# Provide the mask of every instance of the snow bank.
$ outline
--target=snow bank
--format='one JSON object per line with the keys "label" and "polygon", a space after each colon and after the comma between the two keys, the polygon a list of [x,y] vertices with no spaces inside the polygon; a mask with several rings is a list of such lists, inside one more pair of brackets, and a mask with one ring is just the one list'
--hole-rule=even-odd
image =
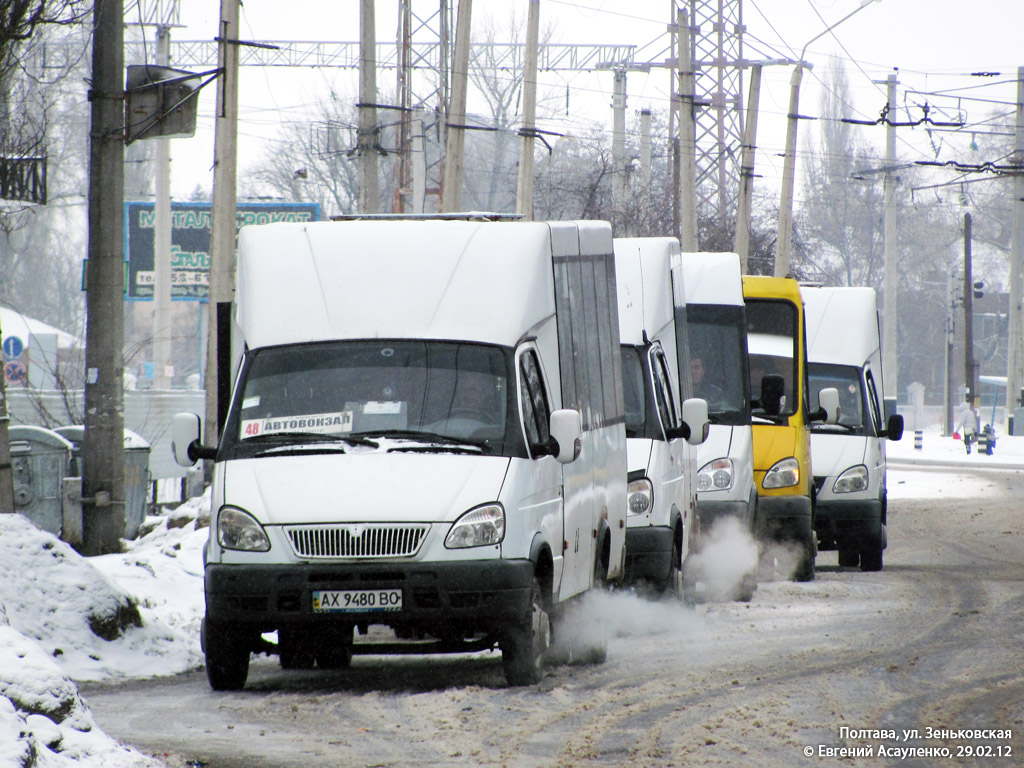
{"label": "snow bank", "polygon": [[0,561],[4,566],[4,578],[0,580],[0,768],[59,768],[64,766],[116,768],[154,768],[162,764],[114,741],[97,728],[75,682],[174,674],[202,666],[197,630],[203,610],[202,547],[207,535],[209,496],[191,501],[166,516],[146,518],[140,539],[124,542],[124,553],[87,559],[19,514],[0,515]]}

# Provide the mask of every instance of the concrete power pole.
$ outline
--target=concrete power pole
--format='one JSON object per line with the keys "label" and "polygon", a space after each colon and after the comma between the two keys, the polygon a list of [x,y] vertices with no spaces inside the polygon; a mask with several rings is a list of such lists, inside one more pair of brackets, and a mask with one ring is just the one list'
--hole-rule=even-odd
{"label": "concrete power pole", "polygon": [[539,0],[530,0],[528,15],[527,36],[524,65],[523,110],[517,191],[517,212],[527,221],[533,221],[534,165],[534,140],[537,84],[537,63],[539,32]]}
{"label": "concrete power pole", "polygon": [[640,155],[639,159],[640,165],[639,174],[640,190],[645,202],[649,202],[650,196],[652,151],[651,146],[651,132],[652,114],[650,109],[643,109],[640,113]]}
{"label": "concrete power pole", "polygon": [[[1014,152],[1012,164],[1016,169],[1013,177],[1012,238],[1010,268],[1010,285],[1008,315],[1008,353],[1006,411],[1009,418],[1019,406],[1017,399],[1022,382],[1022,358],[1024,354],[1022,347],[1022,275],[1024,271],[1024,67],[1019,67],[1017,73],[1017,96]],[[1015,419],[1014,430],[1015,434],[1024,434]]]}
{"label": "concrete power pole", "polygon": [[468,69],[471,29],[472,0],[459,0],[455,47],[451,76],[452,81],[450,102],[447,115],[447,138],[445,151],[441,211],[447,213],[461,210],[467,93],[468,89]]}
{"label": "concrete power pole", "polygon": [[[170,138],[158,138],[156,144],[154,246],[154,279],[153,338],[154,384],[156,389],[166,390],[171,388],[171,379],[168,368],[171,363],[172,319],[171,284],[171,195]],[[166,25],[157,25],[157,59],[159,66],[170,67],[170,27]]]}
{"label": "concrete power pole", "polygon": [[[8,426],[9,420],[6,402],[5,387],[5,376],[0,373],[0,514],[9,513],[14,513],[13,486],[13,470],[11,460]],[[4,361],[2,355],[0,355],[0,362]],[[0,338],[2,338],[2,329],[0,329]]]}
{"label": "concrete power pole", "polygon": [[88,97],[91,104],[90,158],[88,205],[88,261],[86,269],[87,334],[86,339],[85,426],[82,450],[83,476],[83,552],[89,556],[117,551],[124,532],[124,428],[123,424],[124,254],[123,242],[124,162],[124,93],[123,0],[96,0],[93,12],[92,82]]}
{"label": "concrete power pole", "polygon": [[974,357],[973,310],[972,243],[972,216],[967,211],[964,215],[964,270],[963,293],[964,323],[965,379],[968,402],[975,408],[980,405],[979,386],[979,366]]}
{"label": "concrete power pole", "polygon": [[740,258],[741,274],[748,274],[750,229],[758,109],[762,67],[758,64],[751,66],[751,76],[740,163],[740,181],[738,193],[736,227],[734,237],[734,249]]}
{"label": "concrete power pole", "polygon": [[800,87],[805,63],[801,60],[797,62],[791,77],[791,86],[781,192],[780,197],[780,205],[777,228],[777,243],[773,275],[777,277],[786,277],[790,271],[793,228],[793,200],[795,180],[795,171]]}
{"label": "concrete power pole", "polygon": [[376,52],[374,0],[360,0],[360,68],[357,145],[358,161],[358,213],[373,214],[379,211],[378,149],[376,99]]}
{"label": "concrete power pole", "polygon": [[[896,128],[893,119],[887,120],[886,137],[886,154],[884,184],[884,226],[883,311],[883,332],[882,355],[884,385],[883,396],[894,414],[897,400],[898,382],[897,348],[898,344],[898,282],[897,257],[898,251],[896,219],[897,213],[895,195],[898,182],[895,169],[896,161]],[[893,74],[887,77],[887,115],[896,116],[896,99],[897,77]]]}
{"label": "concrete power pole", "polygon": [[[206,423],[204,443],[216,446],[230,397],[231,372],[229,364],[230,350],[231,309],[234,293],[235,271],[237,152],[238,103],[238,38],[239,0],[221,0],[218,40],[218,68],[220,73],[216,107],[214,172],[211,233],[209,312],[205,389],[206,393]],[[208,481],[212,476],[212,462],[207,462],[206,472]]]}
{"label": "concrete power pole", "polygon": [[691,32],[686,11],[680,9],[677,14],[676,29],[679,57],[678,83],[679,101],[679,154],[680,170],[679,179],[680,221],[679,236],[682,252],[698,252],[695,159],[696,145],[694,68],[691,41]]}
{"label": "concrete power pole", "polygon": [[620,236],[625,233],[621,231],[625,221],[626,195],[625,130],[626,87],[626,70],[618,67],[614,70],[613,105],[612,160],[612,194],[613,228]]}

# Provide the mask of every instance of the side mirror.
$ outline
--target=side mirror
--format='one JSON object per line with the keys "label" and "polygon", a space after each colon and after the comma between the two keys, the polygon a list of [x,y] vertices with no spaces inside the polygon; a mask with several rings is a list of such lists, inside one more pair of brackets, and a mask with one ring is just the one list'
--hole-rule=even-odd
{"label": "side mirror", "polygon": [[580,413],[573,409],[560,409],[552,412],[550,419],[550,435],[557,442],[558,450],[555,457],[558,462],[564,464],[573,462],[580,454],[582,446],[582,422]]}
{"label": "side mirror", "polygon": [[785,379],[779,374],[768,374],[762,377],[760,398],[758,403],[763,411],[770,416],[776,416],[782,411],[785,394]]}
{"label": "side mirror", "polygon": [[683,423],[687,428],[689,434],[685,437],[690,445],[699,445],[706,441],[709,431],[708,405],[706,400],[701,398],[691,398],[684,401],[682,405],[682,411]]}
{"label": "side mirror", "polygon": [[904,430],[904,417],[899,414],[893,414],[889,416],[884,437],[893,441],[897,441],[902,438]]}
{"label": "side mirror", "polygon": [[830,387],[819,390],[818,395],[819,409],[809,415],[809,420],[814,421],[822,421],[828,424],[834,424],[838,423],[840,416],[840,403],[838,390],[834,387]]}
{"label": "side mirror", "polygon": [[200,443],[200,430],[201,424],[199,415],[189,413],[178,413],[172,419],[172,448],[175,460],[180,466],[191,467],[200,459],[213,459],[216,455],[216,449],[205,446]]}

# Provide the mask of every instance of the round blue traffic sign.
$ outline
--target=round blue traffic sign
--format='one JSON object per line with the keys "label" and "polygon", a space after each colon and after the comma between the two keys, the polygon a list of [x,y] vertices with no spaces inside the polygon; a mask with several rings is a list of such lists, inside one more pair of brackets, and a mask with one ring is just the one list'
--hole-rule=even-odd
{"label": "round blue traffic sign", "polygon": [[11,360],[17,358],[21,355],[24,348],[24,344],[20,338],[16,336],[10,336],[3,340],[3,350],[6,359]]}

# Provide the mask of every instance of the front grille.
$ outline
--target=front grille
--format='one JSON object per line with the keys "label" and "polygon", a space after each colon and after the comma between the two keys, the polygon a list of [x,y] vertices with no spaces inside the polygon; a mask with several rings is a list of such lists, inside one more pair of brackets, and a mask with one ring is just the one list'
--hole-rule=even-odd
{"label": "front grille", "polygon": [[286,527],[285,532],[295,554],[302,558],[316,559],[339,558],[364,559],[388,557],[411,557],[417,553],[429,530],[429,525],[382,524],[378,525],[315,525]]}
{"label": "front grille", "polygon": [[813,486],[815,492],[820,492],[827,478],[823,476],[815,476],[813,479]]}

